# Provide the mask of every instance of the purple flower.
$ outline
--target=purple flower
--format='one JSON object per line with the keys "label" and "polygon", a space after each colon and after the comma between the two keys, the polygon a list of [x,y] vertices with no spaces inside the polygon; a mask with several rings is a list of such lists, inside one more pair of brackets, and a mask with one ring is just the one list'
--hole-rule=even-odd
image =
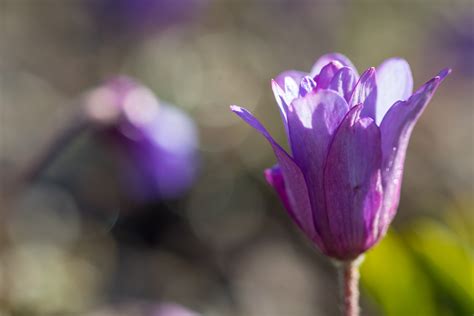
{"label": "purple flower", "polygon": [[151,316],[198,316],[200,315],[186,308],[176,304],[170,303],[160,304],[152,313]]}
{"label": "purple flower", "polygon": [[129,32],[133,34],[139,34],[161,30],[176,24],[188,22],[201,11],[207,4],[208,0],[111,0],[90,0],[90,5],[96,15],[98,20],[104,28],[116,33]]}
{"label": "purple flower", "polygon": [[472,61],[472,57],[474,54],[474,17],[471,11],[462,13],[465,15],[454,15],[452,19],[448,19],[442,23],[437,23],[435,28],[432,33],[432,40],[434,43],[436,52],[441,55],[448,55],[453,60],[455,64],[453,68],[462,74],[469,77],[474,77],[474,64]]}
{"label": "purple flower", "polygon": [[158,100],[150,90],[127,77],[117,77],[88,93],[85,104],[87,116],[98,126],[99,135],[114,145],[121,159],[124,185],[130,196],[137,200],[143,201],[164,198],[174,198],[185,192],[191,185],[196,175],[198,158],[197,153],[198,140],[196,127],[191,118],[182,111],[177,108]]}
{"label": "purple flower", "polygon": [[295,71],[283,72],[272,81],[272,88],[277,101],[286,131],[292,155],[288,154],[272,137],[258,120],[248,111],[237,106],[231,106],[232,110],[267,139],[274,151],[279,165],[265,171],[266,180],[275,189],[291,217],[299,227],[326,255],[341,260],[352,260],[378,242],[384,235],[397,210],[399,200],[405,154],[412,129],[440,83],[451,71],[445,69],[412,94],[413,81],[409,65],[404,59],[395,58],[386,60],[377,68],[369,68],[359,77],[356,69],[345,56],[338,54],[329,54],[321,57],[315,64],[310,73]]}

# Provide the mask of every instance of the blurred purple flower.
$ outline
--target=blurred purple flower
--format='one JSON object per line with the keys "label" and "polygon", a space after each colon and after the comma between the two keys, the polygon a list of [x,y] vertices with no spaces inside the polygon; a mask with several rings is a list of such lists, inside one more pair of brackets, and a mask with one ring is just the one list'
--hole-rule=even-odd
{"label": "blurred purple flower", "polygon": [[109,29],[114,32],[128,32],[136,34],[162,29],[180,23],[184,23],[190,20],[197,15],[205,6],[208,0],[111,0],[91,0],[90,4],[98,20],[104,27]]}
{"label": "blurred purple flower", "polygon": [[175,107],[158,100],[150,90],[127,77],[116,77],[89,93],[85,104],[88,117],[98,126],[99,134],[115,146],[123,162],[122,168],[126,190],[135,199],[142,201],[164,198],[174,198],[185,192],[191,185],[196,175],[198,162],[197,148],[198,144],[197,129],[192,119],[182,111]]}
{"label": "blurred purple flower", "polygon": [[179,305],[170,303],[166,303],[161,305],[152,312],[151,316],[198,316],[200,315],[190,310]]}
{"label": "blurred purple flower", "polygon": [[456,15],[455,18],[446,20],[442,23],[437,23],[436,27],[432,33],[432,39],[435,44],[436,52],[445,54],[447,53],[453,60],[455,64],[453,68],[457,71],[466,76],[473,77],[474,73],[474,19],[473,12],[463,15]]}
{"label": "blurred purple flower", "polygon": [[395,58],[386,60],[377,69],[369,68],[359,77],[356,68],[345,56],[338,54],[329,54],[321,57],[315,64],[309,74],[297,71],[287,71],[277,76],[272,85],[284,124],[292,154],[291,156],[277,143],[258,120],[248,111],[237,106],[231,106],[232,110],[265,137],[271,143],[279,165],[265,171],[266,179],[275,189],[292,218],[300,228],[326,255],[341,260],[352,260],[370,248],[383,237],[398,208],[405,154],[412,129],[440,83],[449,74],[450,70],[444,70],[412,94],[413,82],[409,65],[404,59]]}

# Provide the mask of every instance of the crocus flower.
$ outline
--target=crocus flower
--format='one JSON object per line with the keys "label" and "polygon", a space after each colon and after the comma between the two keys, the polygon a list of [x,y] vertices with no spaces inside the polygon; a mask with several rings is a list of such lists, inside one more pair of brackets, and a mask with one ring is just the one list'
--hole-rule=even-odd
{"label": "crocus flower", "polygon": [[129,196],[140,201],[146,201],[158,199],[176,198],[190,187],[195,177],[197,169],[197,149],[198,141],[196,127],[192,119],[181,110],[164,102],[158,100],[150,90],[131,79],[126,77],[116,77],[90,92],[86,97],[85,104],[87,116],[96,123],[99,136],[114,145],[122,162],[123,182]]}
{"label": "crocus flower", "polygon": [[336,53],[322,56],[308,73],[296,71],[285,71],[272,81],[272,88],[281,113],[292,154],[287,153],[272,137],[264,127],[249,111],[237,106],[231,106],[232,110],[267,139],[272,147],[278,162],[276,166],[265,171],[266,180],[275,190],[285,206],[290,216],[299,227],[319,248],[325,255],[344,261],[351,261],[373,246],[383,237],[396,213],[399,201],[405,155],[412,129],[440,83],[451,70],[443,70],[414,93],[412,76],[408,62],[399,58],[388,59],[376,68],[369,68],[360,77],[356,69],[347,57]]}

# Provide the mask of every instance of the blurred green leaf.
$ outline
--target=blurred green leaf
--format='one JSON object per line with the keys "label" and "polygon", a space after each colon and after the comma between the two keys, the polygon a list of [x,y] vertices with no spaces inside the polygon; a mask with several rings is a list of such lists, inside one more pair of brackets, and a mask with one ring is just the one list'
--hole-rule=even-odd
{"label": "blurred green leaf", "polygon": [[454,315],[468,315],[474,313],[474,293],[473,288],[474,258],[472,250],[467,243],[464,243],[455,233],[444,226],[434,221],[428,219],[416,222],[407,235],[407,241],[431,279],[437,292],[436,295],[439,305],[445,310],[450,312]]}
{"label": "blurred green leaf", "polygon": [[377,247],[367,254],[364,262],[361,267],[361,280],[363,287],[380,305],[383,315],[390,316],[410,315],[427,316],[431,316],[435,315],[435,307],[433,294],[429,285],[427,278],[419,268],[400,238],[395,232],[391,231],[387,235]]}

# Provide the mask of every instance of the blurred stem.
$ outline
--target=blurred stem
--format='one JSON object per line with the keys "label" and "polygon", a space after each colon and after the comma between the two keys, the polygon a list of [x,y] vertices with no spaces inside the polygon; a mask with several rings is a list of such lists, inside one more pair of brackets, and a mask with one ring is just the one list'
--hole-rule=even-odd
{"label": "blurred stem", "polygon": [[20,178],[20,188],[24,185],[32,182],[37,179],[42,172],[48,168],[51,164],[72,141],[74,139],[86,129],[90,122],[86,116],[79,112],[74,112],[70,118],[66,121],[65,125],[56,132],[55,136],[39,155],[35,158],[21,175]]}
{"label": "blurred stem", "polygon": [[362,261],[363,257],[360,257],[355,259],[355,260],[344,262],[340,265],[339,269],[342,277],[342,286],[341,288],[342,292],[343,306],[344,316],[360,316],[359,297],[359,279],[360,275],[359,271],[359,267]]}

